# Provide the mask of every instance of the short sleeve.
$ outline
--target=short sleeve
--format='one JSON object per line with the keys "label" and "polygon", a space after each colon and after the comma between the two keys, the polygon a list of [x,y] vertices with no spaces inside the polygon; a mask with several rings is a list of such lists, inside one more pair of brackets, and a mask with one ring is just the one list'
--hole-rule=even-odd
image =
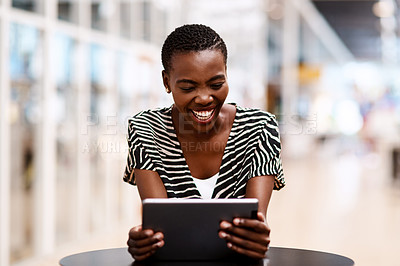
{"label": "short sleeve", "polygon": [[274,116],[271,116],[271,119],[265,123],[264,127],[261,130],[258,141],[255,148],[253,158],[251,162],[250,174],[249,178],[259,176],[271,175],[275,177],[274,189],[279,190],[286,185],[285,183],[282,165],[280,153],[281,149],[280,137],[278,125]]}
{"label": "short sleeve", "polygon": [[135,125],[134,120],[129,120],[128,133],[127,139],[128,145],[128,150],[127,163],[124,175],[123,180],[133,185],[136,185],[134,174],[134,169],[142,169],[155,171],[155,167],[148,153],[147,153],[142,141],[138,134],[137,130],[135,129]]}

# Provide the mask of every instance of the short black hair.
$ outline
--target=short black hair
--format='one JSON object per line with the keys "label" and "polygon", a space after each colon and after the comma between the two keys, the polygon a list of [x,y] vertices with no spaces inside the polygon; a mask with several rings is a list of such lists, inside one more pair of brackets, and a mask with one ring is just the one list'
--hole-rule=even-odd
{"label": "short black hair", "polygon": [[192,52],[197,52],[207,50],[211,50],[215,49],[220,50],[223,55],[225,64],[227,63],[227,49],[225,44],[223,40],[214,30],[207,26],[199,24],[187,24],[180,27],[176,28],[173,32],[169,34],[164,43],[162,47],[161,56],[163,67],[168,73],[171,69],[171,60],[174,54],[179,53]]}

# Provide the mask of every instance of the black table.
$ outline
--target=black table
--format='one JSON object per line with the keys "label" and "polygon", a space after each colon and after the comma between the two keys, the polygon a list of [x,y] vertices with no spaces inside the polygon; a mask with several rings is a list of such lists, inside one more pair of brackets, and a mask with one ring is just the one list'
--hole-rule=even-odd
{"label": "black table", "polygon": [[354,261],[346,257],[339,255],[330,253],[308,250],[287,248],[275,247],[271,247],[267,254],[267,258],[263,260],[229,261],[217,261],[213,262],[207,261],[195,261],[191,262],[185,261],[184,262],[166,261],[162,262],[152,261],[144,263],[142,262],[134,262],[127,250],[127,248],[121,248],[98,250],[76,254],[65,257],[60,260],[60,265],[65,266],[150,266],[223,266],[232,266],[236,265],[257,266],[354,266]]}

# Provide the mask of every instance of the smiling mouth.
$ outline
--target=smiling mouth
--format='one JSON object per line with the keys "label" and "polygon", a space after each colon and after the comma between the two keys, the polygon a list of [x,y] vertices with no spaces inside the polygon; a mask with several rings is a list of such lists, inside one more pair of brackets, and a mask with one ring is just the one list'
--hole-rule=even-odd
{"label": "smiling mouth", "polygon": [[215,109],[213,109],[211,110],[199,111],[191,110],[193,114],[198,120],[203,122],[207,121],[212,118],[212,117],[214,113]]}

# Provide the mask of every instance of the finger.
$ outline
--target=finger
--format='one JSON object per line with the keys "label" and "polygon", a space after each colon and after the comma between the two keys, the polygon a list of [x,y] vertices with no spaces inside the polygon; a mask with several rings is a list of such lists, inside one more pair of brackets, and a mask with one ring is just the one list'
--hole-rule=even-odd
{"label": "finger", "polygon": [[268,239],[261,242],[257,242],[240,237],[221,231],[220,233],[219,231],[219,236],[224,239],[229,243],[247,250],[253,251],[261,254],[265,254],[267,252],[269,244],[269,237]]}
{"label": "finger", "polygon": [[246,249],[239,246],[237,246],[229,242],[227,243],[227,247],[236,252],[247,256],[253,258],[257,259],[261,259],[265,258],[265,256],[266,252],[258,252],[251,250]]}
{"label": "finger", "polygon": [[155,251],[153,251],[140,255],[131,254],[133,253],[128,249],[128,251],[135,260],[136,261],[141,261],[146,259],[155,253]]}
{"label": "finger", "polygon": [[257,232],[261,233],[265,233],[269,234],[271,230],[270,229],[268,225],[262,220],[251,219],[241,218],[235,218],[233,221],[234,228],[235,226],[240,227],[249,228]]}
{"label": "finger", "polygon": [[148,238],[135,241],[134,247],[143,247],[147,246],[163,241],[163,235],[160,231],[153,236]]}
{"label": "finger", "polygon": [[146,254],[150,252],[154,252],[153,253],[159,248],[165,245],[163,240],[158,242],[157,242],[151,245],[149,245],[142,247],[130,247],[129,250],[130,253],[135,255],[136,256],[141,256]]}
{"label": "finger", "polygon": [[128,246],[130,247],[134,247],[138,248],[148,246],[161,241],[165,238],[161,232],[157,232],[155,235],[142,239],[137,240],[133,239],[129,239],[128,242]]}
{"label": "finger", "polygon": [[231,235],[237,236],[238,237],[249,241],[252,242],[258,243],[262,245],[268,245],[270,241],[270,239],[269,234],[265,233],[261,233],[250,230],[246,228],[241,228],[234,226],[228,231],[225,231],[221,230],[219,236],[220,234],[220,237],[228,240]]}
{"label": "finger", "polygon": [[142,226],[141,225],[137,225],[139,226],[132,227],[129,232],[129,236],[131,233],[135,233],[138,232],[142,230]]}
{"label": "finger", "polygon": [[264,222],[265,222],[265,217],[262,212],[257,212],[257,217],[259,221]]}
{"label": "finger", "polygon": [[142,230],[142,228],[141,226],[137,226],[132,228],[131,228],[129,232],[129,239],[137,240],[147,238],[153,235],[154,234],[153,230],[149,229]]}
{"label": "finger", "polygon": [[140,225],[138,226],[136,226],[130,229],[129,234],[129,238],[137,239],[141,238],[145,238],[154,234],[153,230],[149,229],[142,230],[142,226]]}
{"label": "finger", "polygon": [[139,240],[128,239],[127,245],[130,247],[141,247],[150,245],[158,242],[158,240],[152,237],[148,238]]}
{"label": "finger", "polygon": [[[269,227],[266,223],[253,219],[247,219],[235,218],[232,224],[226,221],[222,221],[220,224],[220,229],[228,232],[235,231],[236,234],[240,234],[241,235],[246,236],[247,233],[251,231],[258,233],[256,234],[261,234],[268,235],[269,237],[270,231],[271,231]],[[246,231],[239,230],[239,228],[246,229]]]}

